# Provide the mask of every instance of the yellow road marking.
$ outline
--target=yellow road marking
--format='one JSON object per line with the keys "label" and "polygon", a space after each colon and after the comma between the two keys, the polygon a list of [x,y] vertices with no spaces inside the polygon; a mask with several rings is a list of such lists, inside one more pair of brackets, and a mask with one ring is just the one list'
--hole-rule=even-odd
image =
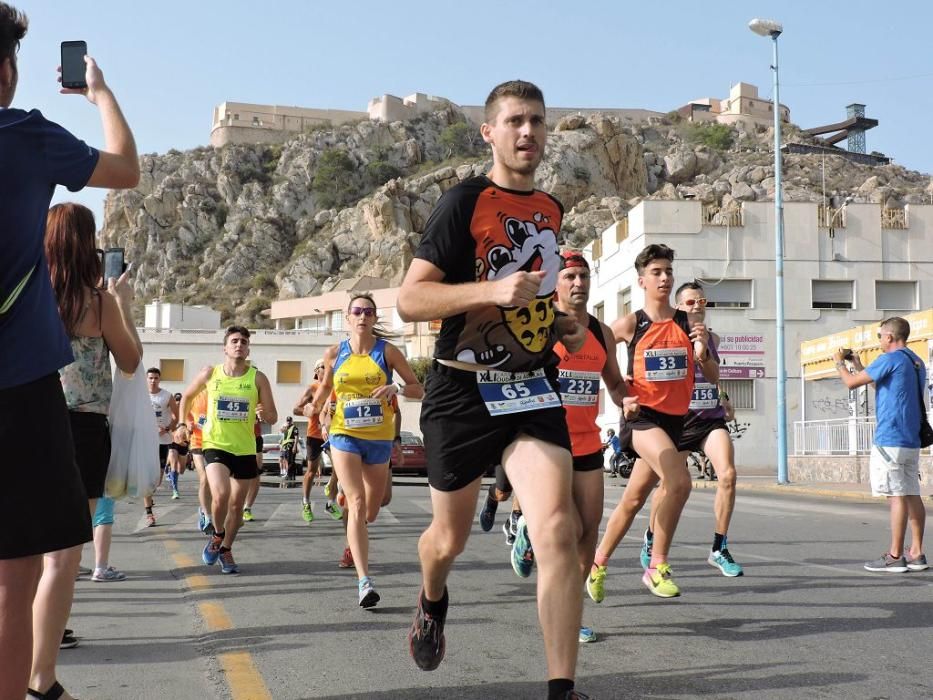
{"label": "yellow road marking", "polygon": [[220,654],[219,659],[223,670],[226,675],[233,700],[271,700],[271,695],[254,664],[250,653],[243,651]]}
{"label": "yellow road marking", "polygon": [[219,631],[228,630],[233,628],[233,624],[221,603],[212,601],[203,601],[198,604],[199,611],[206,625],[210,631]]}

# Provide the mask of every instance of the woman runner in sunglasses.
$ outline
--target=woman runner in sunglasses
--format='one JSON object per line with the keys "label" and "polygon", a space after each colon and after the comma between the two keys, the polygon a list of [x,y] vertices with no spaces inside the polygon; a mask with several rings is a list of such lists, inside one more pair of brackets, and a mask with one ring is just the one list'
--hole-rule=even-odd
{"label": "woman runner in sunglasses", "polygon": [[[374,299],[368,293],[355,293],[350,300],[346,316],[349,338],[328,349],[324,356],[324,375],[312,401],[312,410],[318,415],[333,390],[337,399],[329,431],[332,462],[345,496],[348,515],[347,537],[358,577],[359,605],[364,608],[374,607],[380,600],[368,571],[368,523],[375,521],[382,503],[395,430],[392,397],[400,395],[412,399],[422,399],[423,389],[400,350],[386,340],[387,334],[378,327],[378,316]],[[391,381],[396,372],[405,384]]]}

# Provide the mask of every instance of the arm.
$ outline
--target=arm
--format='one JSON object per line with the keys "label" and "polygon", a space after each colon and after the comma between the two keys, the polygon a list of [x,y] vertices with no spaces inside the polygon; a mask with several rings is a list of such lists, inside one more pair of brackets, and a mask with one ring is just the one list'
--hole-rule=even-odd
{"label": "arm", "polygon": [[333,388],[333,366],[338,350],[338,345],[333,345],[324,353],[325,367],[324,375],[321,379],[318,387],[310,404],[305,406],[303,410],[305,415],[309,417],[315,414],[320,414],[323,408],[325,402],[330,395]]}
{"label": "arm", "polygon": [[304,409],[305,406],[313,400],[314,393],[309,385],[304,391],[293,408],[293,415],[305,416]]}
{"label": "arm", "polygon": [[618,364],[616,353],[616,343],[611,330],[606,324],[600,323],[606,347],[607,360],[602,372],[602,377],[608,393],[616,405],[621,407],[627,395],[626,385]]}
{"label": "arm", "polygon": [[133,293],[124,273],[118,281],[109,279],[107,293],[101,293],[101,321],[102,335],[119,369],[126,373],[134,373],[142,358],[142,346],[132,319],[132,303]]}
{"label": "arm", "polygon": [[612,336],[616,343],[624,343],[628,344],[634,336],[636,320],[636,315],[632,313],[615,320],[610,327]]}
{"label": "arm", "polygon": [[256,383],[259,394],[259,401],[262,410],[257,412],[263,422],[273,424],[277,421],[278,416],[270,383],[264,372],[256,371]]}
{"label": "arm", "polygon": [[139,183],[140,173],[138,157],[135,142],[131,131],[110,88],[106,84],[103,74],[92,57],[85,55],[87,89],[61,89],[63,94],[84,94],[88,100],[99,108],[104,135],[105,147],[100,153],[98,162],[88,182],[88,186],[118,189],[135,187]]}
{"label": "arm", "polygon": [[695,361],[700,364],[703,374],[707,381],[712,384],[717,384],[719,380],[719,365],[717,360],[713,356],[709,348],[710,338],[710,334],[705,324],[697,322],[692,325],[692,330],[689,337],[694,341],[695,351]]}
{"label": "arm", "polygon": [[850,371],[843,357],[842,349],[840,348],[833,355],[836,368],[840,378],[848,389],[854,389],[871,383],[874,381],[865,369],[861,368],[861,361],[855,362],[857,355],[853,355],[853,365],[856,365],[857,372]]}
{"label": "arm", "polygon": [[[187,416],[190,411],[190,405],[195,396],[203,390],[207,383],[214,369],[210,366],[206,366],[197,374],[189,385],[182,393],[182,398],[177,407],[177,415],[183,415]],[[186,424],[182,424],[175,431],[182,443],[188,439],[189,429]],[[174,397],[172,401],[174,404]]]}
{"label": "arm", "polygon": [[418,381],[406,359],[399,349],[391,344],[386,344],[386,358],[390,372],[398,373],[405,383],[401,384],[397,383],[379,386],[370,394],[375,398],[383,398],[387,399],[392,396],[402,395],[406,398],[415,399],[421,399],[424,395],[423,387]]}
{"label": "arm", "polygon": [[725,412],[725,419],[727,423],[735,419],[735,413],[734,408],[727,394],[720,392],[720,402]]}

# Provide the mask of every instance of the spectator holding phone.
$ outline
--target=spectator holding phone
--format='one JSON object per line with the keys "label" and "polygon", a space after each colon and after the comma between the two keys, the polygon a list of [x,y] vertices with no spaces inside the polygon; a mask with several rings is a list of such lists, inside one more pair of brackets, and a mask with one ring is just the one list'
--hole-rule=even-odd
{"label": "spectator holding phone", "polygon": [[[18,77],[17,53],[28,26],[26,15],[10,5],[0,1],[0,164],[0,237],[4,252],[0,275],[0,344],[4,349],[0,372],[0,442],[9,448],[8,463],[17,467],[5,470],[5,482],[0,497],[0,697],[25,698],[32,651],[32,608],[45,553],[71,548],[91,540],[91,522],[86,491],[75,463],[69,416],[57,370],[74,360],[53,292],[43,245],[47,214],[55,187],[60,184],[75,192],[85,187],[132,188],[140,181],[138,159],[134,139],[116,101],[94,59],[85,56],[87,88],[62,90],[66,94],[80,94],[99,109],[105,138],[104,150],[92,148],[35,110],[12,108]],[[57,682],[35,689],[37,698],[57,689]],[[36,443],[44,445],[43,461],[36,462],[34,453]],[[21,527],[24,522],[41,522],[41,527]],[[49,433],[59,438],[49,442]]]}

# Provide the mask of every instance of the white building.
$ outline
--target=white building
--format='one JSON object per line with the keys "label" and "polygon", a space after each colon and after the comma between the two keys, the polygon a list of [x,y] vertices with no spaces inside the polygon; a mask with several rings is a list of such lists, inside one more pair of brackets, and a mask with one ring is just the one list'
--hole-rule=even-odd
{"label": "white building", "polygon": [[[637,254],[648,244],[663,243],[674,248],[676,285],[695,278],[704,283],[708,325],[725,340],[722,374],[740,423],[750,424],[736,446],[738,466],[774,467],[776,463],[776,433],[774,231],[774,203],[745,203],[740,211],[721,212],[695,201],[643,201],[631,210],[628,217],[604,231],[585,251],[592,264],[591,311],[607,323],[644,305],[633,263]],[[933,266],[929,252],[933,243],[933,206],[913,206],[903,209],[884,209],[875,204],[851,204],[841,210],[829,210],[812,203],[785,203],[785,342],[788,437],[792,441],[794,420],[848,416],[847,392],[840,382],[813,382],[806,392],[806,405],[801,405],[800,342],[892,316],[933,306]],[[604,428],[618,424],[618,409],[600,395],[600,425]],[[618,349],[621,368],[628,366],[625,347]]]}
{"label": "white building", "polygon": [[145,328],[154,329],[215,329],[221,327],[221,316],[220,312],[204,305],[189,305],[173,303],[164,303],[157,300],[145,306],[145,314],[144,318]]}

